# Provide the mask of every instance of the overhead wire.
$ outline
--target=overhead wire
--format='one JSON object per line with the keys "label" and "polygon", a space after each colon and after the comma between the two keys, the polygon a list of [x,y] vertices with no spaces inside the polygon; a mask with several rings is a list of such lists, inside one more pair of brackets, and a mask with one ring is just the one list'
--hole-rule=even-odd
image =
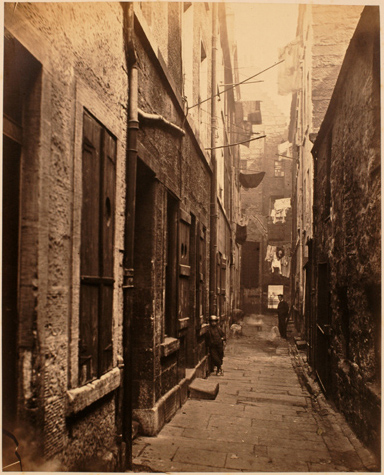
{"label": "overhead wire", "polygon": [[251,79],[252,79],[283,62],[284,61],[286,61],[283,59],[263,70],[238,83],[234,84],[223,91],[222,92],[218,91],[213,95],[212,96],[189,107],[188,107],[187,111],[204,103],[212,99],[217,96],[220,97],[220,95],[225,93],[240,85],[245,83]]}
{"label": "overhead wire", "polygon": [[244,141],[231,144],[224,145],[215,147],[207,148],[204,149],[206,150],[211,150],[216,149],[229,147],[239,145],[250,142],[252,141],[261,139],[266,137],[266,135],[262,135],[262,136],[257,137]]}

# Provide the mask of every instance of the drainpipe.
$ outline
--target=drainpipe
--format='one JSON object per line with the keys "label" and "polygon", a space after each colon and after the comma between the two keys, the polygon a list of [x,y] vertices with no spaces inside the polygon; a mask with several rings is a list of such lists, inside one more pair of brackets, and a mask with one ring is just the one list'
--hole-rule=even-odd
{"label": "drainpipe", "polygon": [[217,223],[218,217],[217,194],[217,179],[216,144],[217,122],[216,116],[217,112],[217,107],[215,91],[217,90],[216,69],[217,35],[216,36],[217,22],[217,17],[218,5],[214,1],[212,13],[212,63],[211,86],[211,95],[213,96],[211,102],[211,162],[212,170],[210,218],[210,315],[217,313],[217,284],[216,280],[217,266]]}
{"label": "drainpipe", "polygon": [[137,137],[139,125],[138,116],[138,71],[137,58],[134,46],[134,14],[132,2],[127,3],[123,2],[125,30],[124,35],[126,59],[128,68],[129,93],[128,142],[126,169],[126,203],[124,252],[123,267],[124,271],[123,284],[123,360],[124,364],[123,379],[122,437],[126,448],[125,469],[132,470],[132,369],[132,322],[134,287],[134,249],[135,227],[136,185],[137,157]]}
{"label": "drainpipe", "polygon": [[180,136],[185,136],[185,132],[182,128],[171,122],[162,116],[157,114],[153,114],[147,113],[138,108],[139,119],[144,122],[148,122],[150,124],[157,124],[167,129]]}

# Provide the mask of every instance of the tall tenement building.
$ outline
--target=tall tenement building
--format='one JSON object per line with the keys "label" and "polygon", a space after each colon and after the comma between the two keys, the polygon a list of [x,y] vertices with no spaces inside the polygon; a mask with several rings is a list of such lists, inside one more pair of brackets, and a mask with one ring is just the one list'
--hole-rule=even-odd
{"label": "tall tenement building", "polygon": [[[122,471],[130,467],[132,426],[149,435],[155,435],[186,400],[188,387],[193,378],[205,375],[207,364],[205,337],[209,313],[217,313],[226,327],[233,308],[239,306],[239,245],[236,241],[239,203],[238,148],[227,146],[239,141],[234,127],[236,90],[217,94],[219,81],[234,84],[235,44],[225,4],[156,2],[115,3],[5,3],[3,153],[3,267],[3,427],[16,436],[23,449],[23,470]],[[4,466],[9,449],[4,445]]]}

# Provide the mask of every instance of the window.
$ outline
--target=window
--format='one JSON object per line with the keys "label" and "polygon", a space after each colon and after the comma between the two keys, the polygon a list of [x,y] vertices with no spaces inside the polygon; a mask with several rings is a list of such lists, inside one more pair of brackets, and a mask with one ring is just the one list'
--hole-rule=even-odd
{"label": "window", "polygon": [[217,279],[216,283],[217,287],[217,315],[220,316],[224,315],[225,311],[226,286],[226,269],[227,261],[226,257],[219,252],[217,255],[216,280]]}
{"label": "window", "polygon": [[190,259],[191,251],[191,241],[190,237],[191,227],[191,215],[180,209],[179,238],[179,302],[178,315],[179,321],[189,317],[190,301],[190,287],[191,265]]}
{"label": "window", "polygon": [[199,245],[198,256],[197,286],[198,291],[197,294],[197,309],[198,315],[197,321],[199,326],[203,323],[204,319],[206,304],[205,286],[206,272],[206,231],[205,227],[198,225],[198,237],[199,235],[198,244]]}
{"label": "window", "polygon": [[220,272],[221,276],[220,291],[220,316],[221,316],[225,315],[225,311],[226,289],[226,273],[227,261],[226,257],[223,256],[221,259],[221,267]]}
{"label": "window", "polygon": [[177,258],[177,230],[178,208],[178,202],[169,192],[167,195],[167,223],[166,264],[166,277],[165,300],[165,336],[170,337],[175,337],[176,335],[177,286],[177,276],[176,272]]}
{"label": "window", "polygon": [[[199,102],[204,101],[209,97],[208,80],[208,62],[206,50],[203,40],[201,40],[200,45],[200,64],[199,87]],[[210,115],[209,106],[210,102],[205,102],[200,106],[198,108],[199,112],[200,134],[201,139],[204,144],[209,145],[209,135]]]}
{"label": "window", "polygon": [[284,177],[285,175],[283,161],[281,160],[275,160],[274,163],[274,176],[277,177]]}
{"label": "window", "polygon": [[80,273],[80,328],[79,351],[79,381],[81,385],[100,377],[112,368],[112,317],[114,274],[114,226],[115,204],[116,148],[116,139],[98,122],[88,113],[84,111],[83,132],[82,175],[82,207],[81,230]]}
{"label": "window", "polygon": [[183,66],[184,88],[184,94],[187,99],[188,105],[192,106],[194,101],[193,96],[193,54],[194,24],[193,18],[194,16],[194,9],[192,3],[186,2],[184,5],[184,11],[182,19],[182,58]]}
{"label": "window", "polygon": [[280,294],[284,294],[284,286],[282,285],[268,285],[268,309],[277,309],[279,303],[278,296]]}

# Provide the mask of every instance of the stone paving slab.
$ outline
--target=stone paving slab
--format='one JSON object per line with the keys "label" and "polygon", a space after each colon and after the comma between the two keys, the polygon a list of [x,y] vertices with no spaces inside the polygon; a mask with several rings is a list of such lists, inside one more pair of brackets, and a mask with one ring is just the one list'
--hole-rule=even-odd
{"label": "stone paving slab", "polygon": [[[205,402],[200,404],[199,406],[191,405],[192,401],[193,400],[187,400],[188,407],[183,406],[182,410],[188,411],[188,413],[203,412],[207,411],[210,415],[217,414],[224,414],[224,413],[228,416],[236,416],[243,417],[240,415],[244,413],[244,405],[238,405],[235,403],[229,404],[226,402],[217,401],[217,400],[209,402],[209,406],[207,406]],[[193,401],[194,404],[199,401]]]}
{"label": "stone paving slab", "polygon": [[282,404],[291,405],[299,407],[306,407],[307,403],[304,397],[300,398],[300,397],[276,395],[273,394],[269,395],[264,395],[260,394],[260,395],[249,393],[247,395],[243,394],[240,396],[239,394],[239,401],[246,402],[262,402],[266,404],[276,404],[274,403]]}
{"label": "stone paving slab", "polygon": [[[288,342],[279,338],[274,342],[268,342],[268,332],[256,331],[253,327],[245,325],[245,337],[229,340],[223,365],[224,377],[210,376],[207,380],[220,385],[219,393],[215,400],[188,400],[175,416],[163,429],[157,437],[140,437],[134,441],[133,451],[134,463],[161,472],[306,472],[371,471],[377,469],[371,454],[358,440],[351,430],[342,425],[342,416],[328,408],[326,401],[319,405],[301,384],[295,370],[294,362],[288,354]],[[265,323],[264,328],[269,328],[274,317],[263,316]]]}
{"label": "stone paving slab", "polygon": [[148,444],[140,454],[140,458],[148,461],[161,459],[168,460],[172,460],[178,450],[178,446],[175,446],[171,444],[163,444],[159,446],[152,444]]}
{"label": "stone paving slab", "polygon": [[[183,427],[178,427],[167,424],[158,435],[156,438],[177,438],[182,436],[184,429]],[[152,440],[156,439],[151,437],[149,440]],[[142,437],[138,440],[144,439],[146,438]]]}
{"label": "stone paving slab", "polygon": [[[267,447],[263,446],[255,446],[253,443],[231,442],[225,441],[193,438],[182,437],[181,439],[173,442],[173,444],[177,444],[179,448],[181,447],[188,448],[193,453],[195,449],[201,449],[218,452],[224,452],[230,454],[254,456],[256,452],[260,455],[267,455]],[[257,447],[257,451],[254,449]]]}
{"label": "stone paving slab", "polygon": [[295,434],[299,434],[303,437],[309,437],[313,436],[317,440],[320,436],[317,425],[307,425],[299,423],[288,423],[276,421],[269,421],[256,419],[252,418],[251,427],[261,427],[265,430],[270,432],[270,434],[273,434],[273,431],[279,431],[284,435],[292,432]]}
{"label": "stone paving slab", "polygon": [[309,472],[337,472],[341,471],[344,472],[348,472],[349,470],[347,467],[343,466],[336,466],[335,464],[329,463],[311,463],[311,462],[307,465],[309,465]]}
{"label": "stone paving slab", "polygon": [[[171,461],[155,460],[138,459],[134,462],[138,465],[144,465],[150,463],[150,467],[153,471],[161,473],[172,472],[188,472],[192,473],[201,472],[219,472],[224,470],[215,468],[211,466],[206,466],[198,464]],[[237,470],[226,469],[225,472],[234,472]]]}
{"label": "stone paving slab", "polygon": [[239,412],[237,415],[229,418],[228,415],[217,414],[211,415],[208,424],[207,428],[233,426],[231,425],[239,426],[239,425],[243,428],[250,428],[252,425],[252,419],[248,416],[243,413],[244,412]]}
{"label": "stone paving slab", "polygon": [[272,437],[264,436],[260,435],[258,438],[259,444],[265,446],[269,447],[288,448],[292,450],[298,450],[302,449],[307,450],[312,450],[319,447],[325,447],[322,443],[320,438],[316,441],[306,439],[302,438],[288,438],[281,436],[276,437]]}
{"label": "stone paving slab", "polygon": [[274,421],[283,422],[283,416],[281,415],[275,414],[271,414],[267,412],[263,408],[246,405],[239,405],[238,407],[244,406],[244,414],[248,417],[250,417],[255,420],[264,421]]}
{"label": "stone paving slab", "polygon": [[330,464],[332,461],[331,457],[327,449],[323,448],[314,448],[310,450],[300,449],[293,451],[289,448],[281,447],[276,447],[270,446],[267,450],[268,455],[273,459],[286,458],[296,461],[305,460],[311,463],[317,463]]}
{"label": "stone paving slab", "polygon": [[187,428],[185,427],[194,428],[205,428],[208,426],[210,419],[211,415],[201,412],[200,414],[196,414],[182,413],[179,411],[174,418],[172,422],[172,427],[178,427]]}
{"label": "stone paving slab", "polygon": [[241,471],[264,472],[281,471],[281,469],[284,465],[286,471],[304,472],[308,471],[308,464],[305,462],[298,462],[286,460],[282,463],[281,462],[275,463],[271,458],[267,457],[252,457],[254,458],[249,458],[227,459],[226,468],[236,469]]}
{"label": "stone paving slab", "polygon": [[349,451],[342,451],[342,452],[334,450],[330,450],[331,460],[332,458],[333,463],[350,467],[353,470],[364,470],[364,465],[361,460],[357,453],[353,450]]}
{"label": "stone paving slab", "polygon": [[199,465],[204,465],[208,467],[219,468],[224,468],[226,459],[227,455],[226,452],[221,452],[209,450],[199,449],[194,448],[192,451],[190,448],[180,447],[175,455],[174,460],[176,462],[189,464],[198,462]]}
{"label": "stone paving slab", "polygon": [[[261,441],[263,438],[274,439],[278,440],[278,438],[285,439],[289,439],[288,444],[294,444],[298,441],[303,441],[303,443],[309,442],[314,446],[315,444],[319,444],[323,445],[322,437],[315,432],[308,432],[291,429],[286,430],[278,427],[272,428],[267,428],[262,425],[256,425],[256,424],[252,426],[251,432],[258,436]],[[281,442],[281,446],[284,446],[285,440]]]}
{"label": "stone paving slab", "polygon": [[199,431],[194,429],[184,429],[183,437],[207,440],[212,440],[237,443],[238,442],[247,444],[264,445],[266,444],[259,443],[258,437],[254,434],[246,430],[240,429],[235,429],[223,431],[219,431],[215,428],[216,429]]}

